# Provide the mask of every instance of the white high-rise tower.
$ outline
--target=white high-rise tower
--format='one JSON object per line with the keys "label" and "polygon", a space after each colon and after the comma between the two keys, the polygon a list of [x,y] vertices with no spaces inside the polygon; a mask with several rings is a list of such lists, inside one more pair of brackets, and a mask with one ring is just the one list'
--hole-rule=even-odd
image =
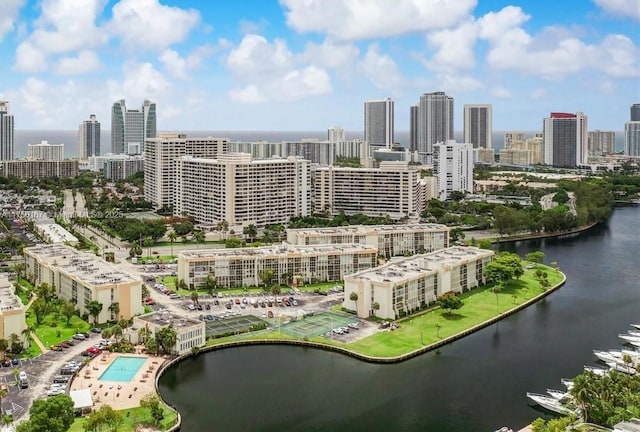
{"label": "white high-rise tower", "polygon": [[370,146],[392,148],[394,140],[394,101],[387,97],[386,99],[374,101],[366,101],[364,104],[364,139],[368,142]]}

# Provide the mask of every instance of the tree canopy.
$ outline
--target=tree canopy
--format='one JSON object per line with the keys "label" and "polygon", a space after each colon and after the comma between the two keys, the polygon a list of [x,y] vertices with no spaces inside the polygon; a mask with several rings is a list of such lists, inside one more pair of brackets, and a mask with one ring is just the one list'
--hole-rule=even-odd
{"label": "tree canopy", "polygon": [[46,399],[35,399],[29,411],[29,420],[21,423],[17,427],[17,432],[64,432],[68,430],[73,422],[75,417],[74,412],[74,405],[70,396],[65,394],[50,397]]}

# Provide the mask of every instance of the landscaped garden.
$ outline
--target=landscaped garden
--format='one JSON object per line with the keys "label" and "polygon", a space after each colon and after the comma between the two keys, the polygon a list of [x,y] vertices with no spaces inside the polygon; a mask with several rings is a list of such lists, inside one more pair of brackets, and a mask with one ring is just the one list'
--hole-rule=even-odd
{"label": "landscaped garden", "polygon": [[[123,422],[117,428],[118,432],[133,432],[139,430],[141,425],[154,425],[154,420],[149,409],[141,407],[134,408],[118,411],[122,416]],[[158,425],[153,427],[163,431],[168,429],[176,423],[177,419],[177,414],[162,403],[159,405],[162,408],[163,418]],[[85,432],[84,426],[87,421],[86,417],[77,417],[67,432]]]}

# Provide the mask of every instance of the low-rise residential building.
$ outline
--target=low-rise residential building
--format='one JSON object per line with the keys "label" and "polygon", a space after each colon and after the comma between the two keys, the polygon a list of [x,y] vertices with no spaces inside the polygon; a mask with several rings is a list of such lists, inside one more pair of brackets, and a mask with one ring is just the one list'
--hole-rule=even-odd
{"label": "low-rise residential building", "polygon": [[218,288],[233,288],[247,286],[258,286],[267,282],[262,279],[267,269],[272,271],[271,283],[286,284],[292,279],[302,283],[310,283],[342,280],[346,275],[374,267],[378,251],[376,247],[356,244],[332,245],[295,246],[284,244],[252,248],[214,249],[195,251],[183,251],[178,254],[178,280],[182,279],[191,287],[202,287],[208,275],[215,277]]}
{"label": "low-rise residential building", "polygon": [[[349,275],[344,278],[345,287],[343,307],[356,311],[359,317],[374,315],[380,318],[395,319],[418,310],[436,302],[439,297],[448,292],[462,293],[483,284],[485,280],[483,271],[494,255],[494,251],[470,247],[455,246],[435,252],[389,262],[381,266]],[[357,294],[357,301],[350,300],[352,292]]]}
{"label": "low-rise residential building", "polygon": [[34,224],[34,226],[36,231],[42,236],[46,243],[64,243],[74,245],[78,243],[78,238],[76,237],[63,227],[57,223],[45,222]]}
{"label": "low-rise residential building", "polygon": [[12,283],[10,282],[6,273],[0,273],[0,338],[9,341],[12,334],[17,335],[21,341],[25,342],[29,340],[23,333],[27,327],[25,319],[25,307],[17,295],[15,295],[15,289]]}
{"label": "low-rise residential building", "polygon": [[[60,298],[74,302],[82,314],[90,314],[86,304],[95,300],[103,306],[97,317],[97,322],[101,323],[122,318],[127,319],[144,312],[142,301],[142,284],[139,278],[118,268],[93,254],[81,252],[64,244],[58,243],[46,245],[40,245],[24,248],[23,252],[25,259],[25,274],[29,275],[35,286],[45,283],[53,287]],[[118,315],[116,316],[113,305],[117,303]]]}
{"label": "low-rise residential building", "polygon": [[[166,311],[156,311],[135,317],[133,321],[133,327],[139,329],[149,329],[149,337],[155,337],[156,333],[166,327],[171,326],[176,332],[176,343],[172,350],[172,354],[177,355],[183,355],[192,352],[192,348],[204,346],[206,341],[206,327],[204,321],[193,319],[186,317],[173,315]],[[132,335],[134,339],[133,342],[137,342],[137,333]]]}
{"label": "low-rise residential building", "polygon": [[356,244],[362,244],[377,247],[380,255],[386,258],[401,255],[412,255],[418,253],[425,253],[449,247],[449,236],[450,228],[440,224],[404,224],[402,225],[360,225],[325,228],[287,229],[287,243],[296,245]]}

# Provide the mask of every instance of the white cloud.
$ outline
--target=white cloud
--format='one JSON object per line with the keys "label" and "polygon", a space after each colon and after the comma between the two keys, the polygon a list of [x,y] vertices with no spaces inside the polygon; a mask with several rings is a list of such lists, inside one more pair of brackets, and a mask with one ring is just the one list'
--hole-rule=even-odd
{"label": "white cloud", "polygon": [[499,87],[496,87],[492,88],[490,92],[493,97],[500,99],[511,99],[512,95],[511,91],[506,88],[497,86]]}
{"label": "white cloud", "polygon": [[240,84],[240,88],[231,90],[229,94],[232,99],[239,102],[292,101],[314,96],[330,93],[332,89],[329,76],[325,70],[315,65],[299,65],[283,40],[276,40],[271,44],[263,36],[251,34],[245,36],[238,47],[231,50],[226,59],[226,65]]}
{"label": "white cloud", "polygon": [[105,0],[89,0],[83,1],[82,7],[78,7],[77,2],[73,0],[44,0],[41,4],[41,16],[34,22],[35,30],[17,47],[15,69],[24,72],[40,72],[46,67],[46,60],[50,55],[94,48],[107,42],[108,37],[103,30],[95,26],[95,19],[101,12],[104,6]]}
{"label": "white cloud", "polygon": [[635,20],[640,20],[640,0],[593,0],[596,5],[612,15],[617,16],[629,17]]}
{"label": "white cloud", "polygon": [[462,24],[458,28],[436,31],[428,34],[427,39],[429,45],[437,51],[432,58],[425,63],[430,70],[443,71],[468,70],[474,67],[475,61],[474,48],[478,33],[478,26],[473,22],[469,21]]}
{"label": "white cloud", "polygon": [[436,87],[449,93],[464,92],[476,90],[483,88],[483,84],[477,79],[468,75],[461,75],[453,73],[445,73],[441,74],[438,74],[435,81],[436,83]]}
{"label": "white cloud", "polygon": [[77,57],[66,57],[61,59],[56,66],[56,73],[64,75],[82,74],[96,70],[100,67],[100,61],[96,53],[92,51],[86,50],[79,52]]}
{"label": "white cloud", "polygon": [[529,97],[534,100],[538,100],[547,99],[548,97],[548,93],[546,89],[542,88],[536,88],[530,93]]}
{"label": "white cloud", "polygon": [[181,57],[177,51],[168,48],[160,55],[159,59],[163,64],[164,69],[171,75],[176,78],[187,79],[190,71],[199,67],[204,59],[212,55],[217,49],[211,45],[203,45],[193,49],[186,57]]}
{"label": "white cloud", "polygon": [[359,66],[365,76],[379,89],[392,91],[397,90],[406,84],[406,80],[402,75],[397,64],[389,55],[381,53],[378,44],[372,44],[367,51]]}
{"label": "white cloud", "polygon": [[125,63],[122,69],[124,73],[124,79],[120,82],[113,80],[108,81],[108,87],[111,101],[125,97],[140,100],[148,99],[156,101],[163,98],[171,88],[171,84],[160,71],[156,70],[151,63],[146,62],[144,63]]}
{"label": "white cloud", "polygon": [[320,32],[339,40],[350,40],[392,36],[433,29],[449,28],[469,16],[476,4],[476,0],[457,0],[453,1],[435,0],[307,0],[280,0],[282,5],[286,8],[287,24],[298,32]]}
{"label": "white cloud", "polygon": [[4,35],[14,30],[14,25],[20,9],[24,5],[25,0],[2,0],[0,3],[0,43],[4,36]]}
{"label": "white cloud", "polygon": [[187,10],[169,6],[161,5],[158,0],[122,0],[113,7],[113,18],[109,25],[111,32],[120,38],[127,49],[147,49],[162,50],[175,43],[183,41],[191,30],[200,23],[200,13],[193,9]]}
{"label": "white cloud", "polygon": [[534,37],[530,35],[519,26],[529,18],[519,8],[507,7],[496,13],[489,13],[477,21],[481,26],[480,37],[489,41],[489,51],[487,57],[488,64],[495,69],[506,69],[517,70],[524,74],[543,77],[549,79],[557,79],[588,69],[600,71],[607,75],[615,77],[633,77],[640,76],[640,51],[628,37],[621,35],[608,35],[599,43],[588,44],[574,36],[575,33],[561,27],[548,27]]}
{"label": "white cloud", "polygon": [[312,42],[308,42],[300,59],[331,69],[339,69],[347,67],[355,62],[359,54],[359,50],[354,44],[349,44],[335,43],[329,40],[324,40],[322,44],[317,44]]}

